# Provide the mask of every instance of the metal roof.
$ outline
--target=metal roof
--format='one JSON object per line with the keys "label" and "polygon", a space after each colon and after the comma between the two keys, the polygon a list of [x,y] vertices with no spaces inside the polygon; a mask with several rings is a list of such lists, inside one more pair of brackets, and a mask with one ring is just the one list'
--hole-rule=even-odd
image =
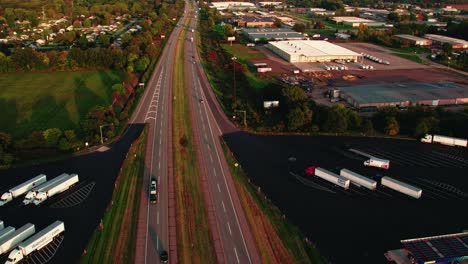
{"label": "metal roof", "polygon": [[318,40],[295,40],[291,41],[285,41],[269,42],[270,45],[274,46],[279,49],[286,53],[291,54],[300,55],[309,57],[328,56],[360,56],[362,55],[355,52],[334,44],[330,43],[326,41]]}
{"label": "metal roof", "polygon": [[437,263],[444,262],[449,262],[459,260],[468,260],[468,232],[437,236],[404,240],[401,241],[404,247],[410,251],[417,263],[433,262]]}
{"label": "metal roof", "polygon": [[398,37],[411,40],[418,41],[428,41],[428,39],[423,38],[411,35],[405,34],[398,34],[393,36]]}

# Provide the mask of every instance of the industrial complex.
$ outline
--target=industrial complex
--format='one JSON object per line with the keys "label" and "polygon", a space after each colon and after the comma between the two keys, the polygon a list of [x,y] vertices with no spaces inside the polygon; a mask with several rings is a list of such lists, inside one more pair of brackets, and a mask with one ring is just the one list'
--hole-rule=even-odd
{"label": "industrial complex", "polygon": [[434,44],[438,44],[442,45],[446,43],[447,43],[451,45],[453,49],[468,49],[468,42],[464,40],[445,36],[432,34],[425,34],[424,37],[425,38],[433,41]]}
{"label": "industrial complex", "polygon": [[335,60],[346,60],[356,62],[362,57],[362,55],[337,45],[321,40],[293,40],[289,41],[274,41],[268,43],[267,47],[282,58],[289,62],[323,62]]}
{"label": "industrial complex", "polygon": [[404,83],[406,84],[363,85],[344,87],[339,87],[339,97],[343,99],[352,106],[358,109],[370,107],[394,106],[405,107],[412,105],[429,105],[433,106],[444,105],[451,105],[468,103],[468,88],[452,83]]}
{"label": "industrial complex", "polygon": [[378,22],[373,20],[361,18],[360,17],[344,16],[336,16],[331,19],[337,23],[343,23],[343,25],[349,25],[347,26],[357,27],[361,24],[371,27],[378,27],[383,26],[387,23],[383,22]]}
{"label": "industrial complex", "polygon": [[256,42],[263,39],[270,40],[301,40],[307,38],[307,37],[297,32],[287,28],[266,28],[262,29],[242,29],[243,34],[251,40],[251,41]]}
{"label": "industrial complex", "polygon": [[432,40],[419,37],[411,35],[405,34],[397,34],[392,37],[402,42],[413,45],[422,46],[428,46],[432,45]]}

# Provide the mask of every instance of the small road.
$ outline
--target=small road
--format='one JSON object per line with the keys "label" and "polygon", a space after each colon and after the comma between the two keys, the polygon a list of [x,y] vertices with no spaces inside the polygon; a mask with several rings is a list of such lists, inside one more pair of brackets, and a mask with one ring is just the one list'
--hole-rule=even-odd
{"label": "small road", "polygon": [[[197,20],[193,14],[185,41],[185,75],[187,88],[190,92],[189,99],[189,104],[193,126],[193,130],[198,158],[201,166],[202,186],[208,201],[207,205],[209,213],[208,220],[214,240],[216,255],[219,263],[260,263],[261,260],[241,204],[219,139],[225,133],[237,131],[236,127],[226,118],[214,94],[202,68],[197,52],[196,39],[196,34],[190,31],[197,28]],[[198,5],[194,4],[195,10],[198,10]],[[190,41],[193,36],[194,42]]]}

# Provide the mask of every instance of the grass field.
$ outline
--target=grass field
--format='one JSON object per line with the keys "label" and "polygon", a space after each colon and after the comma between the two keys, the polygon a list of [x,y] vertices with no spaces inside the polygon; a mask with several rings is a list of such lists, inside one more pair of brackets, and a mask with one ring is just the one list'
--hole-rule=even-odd
{"label": "grass field", "polygon": [[84,117],[90,108],[97,105],[109,105],[111,101],[111,85],[122,82],[117,72],[107,71],[87,71],[85,72],[69,72],[35,73],[0,74],[0,117],[0,131],[12,133],[14,137],[22,137],[34,130],[42,130],[54,127],[62,129],[75,129],[79,124],[80,119]]}
{"label": "grass field", "polygon": [[241,60],[246,61],[250,59],[262,59],[267,57],[262,53],[249,47],[238,44],[234,44],[231,46],[227,44],[221,46],[229,53]]}
{"label": "grass field", "polygon": [[[201,188],[201,180],[196,163],[196,156],[193,144],[192,128],[188,103],[189,95],[185,85],[184,70],[184,55],[182,42],[179,41],[176,52],[176,60],[174,68],[173,88],[174,98],[178,98],[173,101],[173,124],[174,170],[176,201],[177,236],[178,252],[178,259],[180,263],[215,263],[214,246],[210,235],[204,201]],[[185,40],[186,31],[183,31],[179,39]],[[187,25],[189,20],[183,24]]]}
{"label": "grass field", "polygon": [[137,222],[138,218],[138,209],[142,179],[144,172],[144,158],[147,134],[147,127],[128,151],[135,154],[136,156],[131,155],[123,162],[122,171],[117,180],[117,187],[114,191],[113,200],[113,204],[105,214],[102,222],[103,230],[96,230],[89,242],[86,249],[87,254],[79,261],[84,264],[101,263],[101,264],[128,263],[133,263],[134,259]]}
{"label": "grass field", "polygon": [[418,56],[413,54],[399,53],[393,53],[391,54],[405,59],[411,60],[411,61],[426,65],[429,64],[428,62],[423,60],[419,57]]}
{"label": "grass field", "polygon": [[396,52],[401,53],[417,53],[415,54],[429,53],[431,52],[430,49],[417,46],[413,47],[403,48],[388,48]]}

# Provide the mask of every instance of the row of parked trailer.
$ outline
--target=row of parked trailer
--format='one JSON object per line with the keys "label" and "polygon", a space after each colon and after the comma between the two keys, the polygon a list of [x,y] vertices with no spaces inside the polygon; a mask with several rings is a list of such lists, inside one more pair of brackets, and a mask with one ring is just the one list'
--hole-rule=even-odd
{"label": "row of parked trailer", "polygon": [[[364,176],[360,174],[347,169],[341,169],[339,175],[325,169],[318,167],[312,166],[306,169],[306,174],[313,175],[323,179],[347,190],[350,186],[352,184],[359,187],[363,187],[373,191],[377,190],[378,183],[377,181]],[[421,197],[422,193],[421,189],[390,177],[386,176],[381,178],[380,185],[384,186],[417,199]]]}
{"label": "row of parked trailer", "polygon": [[379,58],[366,53],[361,53],[361,54],[364,58],[368,59],[377,63],[388,65],[390,64],[390,62],[385,60],[383,60]]}
{"label": "row of parked trailer", "polygon": [[64,173],[47,182],[47,175],[41,174],[21,184],[10,189],[1,196],[0,202],[0,206],[2,206],[16,198],[23,195],[27,193],[22,203],[26,205],[31,204],[38,205],[42,203],[52,196],[59,194],[67,190],[80,181],[77,174],[68,174]]}
{"label": "row of parked trailer", "polygon": [[329,70],[348,70],[348,67],[343,65],[324,65],[324,69]]}
{"label": "row of parked trailer", "polygon": [[35,224],[28,223],[18,229],[10,226],[4,228],[4,223],[0,219],[0,255],[10,252],[7,260],[4,264],[13,264],[19,262],[32,253],[41,249],[50,243],[66,229],[63,221],[56,221],[39,232],[35,234]]}

